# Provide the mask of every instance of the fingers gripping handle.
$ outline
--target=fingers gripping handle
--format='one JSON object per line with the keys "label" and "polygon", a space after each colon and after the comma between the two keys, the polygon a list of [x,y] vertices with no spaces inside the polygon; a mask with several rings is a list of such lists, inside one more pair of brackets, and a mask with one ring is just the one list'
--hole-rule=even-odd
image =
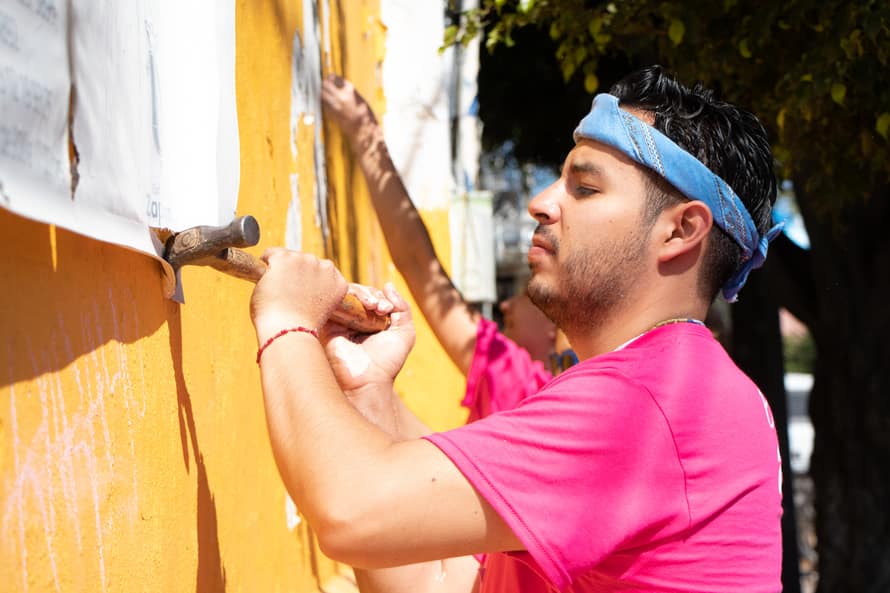
{"label": "fingers gripping handle", "polygon": [[[352,294],[348,294],[331,314],[329,319],[354,331],[362,333],[375,333],[386,329],[390,323],[390,316],[382,316],[366,310],[364,306],[358,298]],[[208,262],[211,267],[231,275],[254,282],[258,282],[268,268],[264,262],[244,251],[232,248],[226,248]]]}
{"label": "fingers gripping handle", "polygon": [[330,319],[338,324],[360,333],[376,333],[389,327],[390,319],[388,315],[378,315],[365,309],[364,305],[355,295],[347,294],[338,306],[330,315]]}

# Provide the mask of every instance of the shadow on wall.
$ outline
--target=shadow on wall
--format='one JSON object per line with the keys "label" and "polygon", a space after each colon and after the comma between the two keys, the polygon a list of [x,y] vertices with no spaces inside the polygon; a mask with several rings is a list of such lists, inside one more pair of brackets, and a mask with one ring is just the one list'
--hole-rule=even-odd
{"label": "shadow on wall", "polygon": [[220,555],[216,506],[213,494],[210,489],[206,467],[199,443],[190,395],[185,379],[183,367],[182,326],[179,306],[169,302],[169,324],[170,330],[169,341],[177,392],[179,424],[183,458],[186,469],[189,469],[189,443],[195,459],[197,487],[196,492],[198,561],[195,593],[213,593],[225,590],[226,578]]}
{"label": "shadow on wall", "polygon": [[210,485],[183,368],[183,344],[180,306],[163,297],[159,264],[146,256],[22,218],[0,209],[0,230],[15,250],[0,258],[0,275],[7,280],[7,289],[0,300],[0,321],[8,369],[2,373],[1,387],[67,370],[73,363],[79,366],[70,372],[87,382],[95,375],[108,391],[126,397],[126,387],[143,367],[152,363],[150,358],[141,358],[141,348],[104,349],[108,343],[133,344],[153,335],[167,322],[169,329],[169,346],[176,386],[183,465],[190,474],[193,457],[196,483],[196,528],[198,559],[195,592],[208,593],[225,590],[226,579],[220,556],[217,509]]}
{"label": "shadow on wall", "polygon": [[0,317],[7,369],[0,373],[0,386],[36,378],[65,368],[73,362],[111,342],[130,344],[155,333],[167,320],[166,301],[163,297],[159,264],[145,255],[83,237],[62,229],[31,221],[0,209],[0,230],[8,249],[0,261],[0,277],[4,277],[6,289],[0,299]]}

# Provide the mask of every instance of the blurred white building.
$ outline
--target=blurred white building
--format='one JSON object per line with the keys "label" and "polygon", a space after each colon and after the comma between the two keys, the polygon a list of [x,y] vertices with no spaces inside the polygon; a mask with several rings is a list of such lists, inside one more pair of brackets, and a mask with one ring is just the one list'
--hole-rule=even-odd
{"label": "blurred white building", "polygon": [[808,373],[787,373],[784,379],[787,401],[789,450],[790,454],[790,464],[793,472],[797,474],[803,474],[809,471],[810,462],[813,446],[814,431],[808,413],[809,396],[813,385],[813,376]]}

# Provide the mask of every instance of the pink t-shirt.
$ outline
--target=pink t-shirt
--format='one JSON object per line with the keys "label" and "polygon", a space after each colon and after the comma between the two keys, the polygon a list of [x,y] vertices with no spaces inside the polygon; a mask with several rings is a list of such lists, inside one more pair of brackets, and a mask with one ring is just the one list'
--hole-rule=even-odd
{"label": "pink t-shirt", "polygon": [[781,472],[775,428],[768,405],[756,386],[742,373],[704,327],[682,323],[655,328],[619,350],[589,359],[567,370],[515,407],[451,431],[429,436],[505,520],[528,551],[488,554],[482,569],[482,593],[524,593],[563,590],[574,591],[753,593],[781,591]]}
{"label": "pink t-shirt", "polygon": [[526,397],[534,394],[551,378],[551,374],[546,370],[541,362],[533,360],[528,353],[498,331],[496,324],[482,317],[478,326],[475,350],[467,378],[466,391],[462,404],[470,410],[468,423],[498,411],[513,409]]}

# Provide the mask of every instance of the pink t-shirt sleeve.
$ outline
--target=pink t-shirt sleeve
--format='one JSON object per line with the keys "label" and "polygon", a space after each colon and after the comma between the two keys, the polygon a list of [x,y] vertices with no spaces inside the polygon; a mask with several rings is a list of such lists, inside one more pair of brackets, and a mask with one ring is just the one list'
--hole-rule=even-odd
{"label": "pink t-shirt sleeve", "polygon": [[665,418],[647,390],[610,368],[592,370],[581,364],[558,376],[537,394],[527,398],[516,408],[448,432],[426,437],[442,450],[504,519],[557,588],[562,588],[620,547],[625,548],[681,530],[689,525],[689,510],[685,496],[683,472]]}
{"label": "pink t-shirt sleeve", "polygon": [[475,351],[467,377],[466,391],[462,404],[470,410],[469,421],[473,421],[497,412],[514,408],[525,398],[535,393],[551,379],[551,375],[539,361],[532,360],[527,351],[523,349],[499,332],[496,324],[489,320],[481,318],[478,326]]}

